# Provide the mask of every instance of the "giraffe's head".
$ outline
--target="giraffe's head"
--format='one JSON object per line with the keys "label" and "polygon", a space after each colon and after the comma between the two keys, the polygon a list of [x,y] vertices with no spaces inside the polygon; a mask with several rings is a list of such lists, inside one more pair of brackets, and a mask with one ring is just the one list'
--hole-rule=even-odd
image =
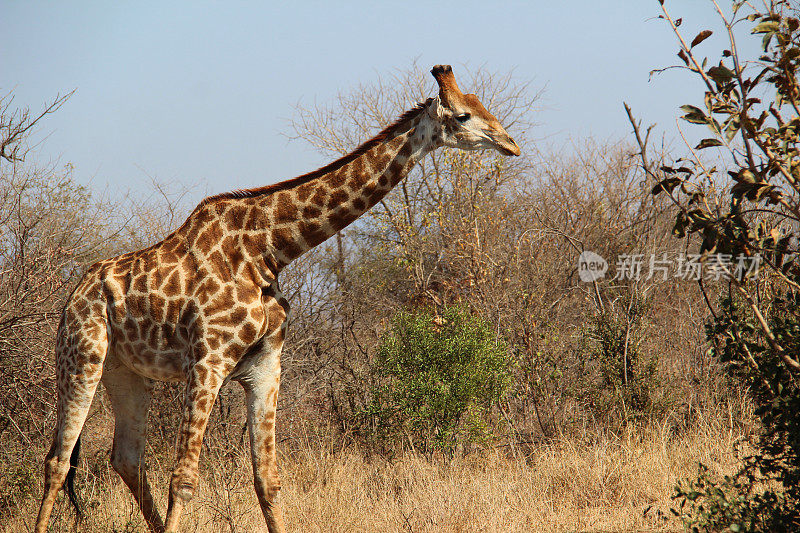
{"label": "giraffe's head", "polygon": [[494,149],[505,155],[520,155],[520,149],[496,118],[485,108],[474,94],[462,94],[456,82],[450,65],[435,65],[431,71],[439,86],[439,95],[431,103],[428,109],[432,118],[441,125],[441,142],[446,146],[467,150]]}

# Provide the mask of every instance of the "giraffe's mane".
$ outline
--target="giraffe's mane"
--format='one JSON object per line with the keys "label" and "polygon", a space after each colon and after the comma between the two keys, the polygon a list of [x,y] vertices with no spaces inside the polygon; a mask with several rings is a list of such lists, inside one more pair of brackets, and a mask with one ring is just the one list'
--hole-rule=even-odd
{"label": "giraffe's mane", "polygon": [[235,190],[207,197],[199,204],[198,208],[217,200],[249,198],[286,190],[305,183],[336,170],[342,167],[376,146],[396,135],[404,124],[417,117],[423,112],[433,99],[429,98],[424,102],[420,102],[411,109],[402,114],[399,118],[376,135],[359,146],[355,150],[328,164],[314,171],[271,185],[254,188]]}

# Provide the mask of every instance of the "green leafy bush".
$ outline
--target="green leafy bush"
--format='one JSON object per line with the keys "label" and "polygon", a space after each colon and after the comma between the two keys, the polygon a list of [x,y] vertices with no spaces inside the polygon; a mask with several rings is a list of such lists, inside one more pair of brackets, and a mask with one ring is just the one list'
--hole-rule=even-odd
{"label": "green leafy bush", "polygon": [[[715,477],[701,464],[698,479],[678,484],[675,494],[681,505],[678,513],[693,530],[767,531],[771,532],[796,531],[800,528],[800,403],[800,390],[797,380],[760,335],[760,326],[748,314],[746,305],[734,298],[724,298],[720,307],[725,312],[707,327],[707,335],[714,345],[714,355],[727,364],[728,372],[734,384],[748,389],[755,405],[755,413],[762,422],[761,432],[753,441],[754,452],[747,454],[742,465],[733,476]],[[783,345],[795,353],[800,346],[800,297],[775,297],[769,318],[770,328]]]}
{"label": "green leafy bush", "polygon": [[395,316],[391,328],[382,339],[372,371],[378,379],[372,390],[372,400],[361,413],[369,422],[369,440],[383,450],[401,443],[423,452],[438,450],[451,454],[459,443],[485,443],[493,438],[492,408],[503,398],[511,382],[511,358],[507,347],[486,321],[460,308],[451,307],[438,314],[428,310],[402,311]]}

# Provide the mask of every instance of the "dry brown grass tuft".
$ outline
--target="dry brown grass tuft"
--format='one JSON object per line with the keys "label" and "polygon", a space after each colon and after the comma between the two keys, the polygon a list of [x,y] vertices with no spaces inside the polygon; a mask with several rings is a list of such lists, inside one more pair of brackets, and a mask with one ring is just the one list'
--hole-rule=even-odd
{"label": "dry brown grass tuft", "polygon": [[[430,459],[410,453],[391,461],[351,449],[336,453],[306,445],[281,456],[284,510],[290,531],[315,532],[428,532],[453,531],[512,532],[545,531],[653,531],[680,530],[680,524],[671,519],[669,509],[675,480],[694,474],[698,460],[721,472],[730,472],[734,464],[733,445],[741,434],[723,422],[704,422],[697,429],[677,436],[672,426],[636,430],[590,443],[578,443],[574,439],[536,446],[527,453],[502,453],[497,450],[450,459]],[[248,450],[215,446],[207,450],[201,486],[184,519],[183,531],[261,531],[264,524],[252,489]],[[99,454],[85,462],[96,465],[79,476],[80,490],[89,513],[81,531],[145,531],[144,524],[126,488]],[[39,502],[29,499],[20,503],[17,515],[7,526],[9,531],[29,531]],[[151,470],[161,509],[165,509],[169,464],[152,461]],[[55,514],[53,532],[72,531],[73,515],[64,497]]]}

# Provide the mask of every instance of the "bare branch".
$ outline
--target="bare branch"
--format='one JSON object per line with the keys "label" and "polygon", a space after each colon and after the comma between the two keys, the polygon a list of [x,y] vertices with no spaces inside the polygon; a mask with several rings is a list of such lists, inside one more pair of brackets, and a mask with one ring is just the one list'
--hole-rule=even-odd
{"label": "bare branch", "polygon": [[9,112],[13,101],[13,95],[9,93],[0,98],[0,159],[4,159],[8,162],[24,161],[25,151],[21,142],[38,122],[47,115],[55,112],[74,94],[75,89],[64,95],[57,95],[52,103],[46,106],[44,110],[32,118],[28,109]]}

